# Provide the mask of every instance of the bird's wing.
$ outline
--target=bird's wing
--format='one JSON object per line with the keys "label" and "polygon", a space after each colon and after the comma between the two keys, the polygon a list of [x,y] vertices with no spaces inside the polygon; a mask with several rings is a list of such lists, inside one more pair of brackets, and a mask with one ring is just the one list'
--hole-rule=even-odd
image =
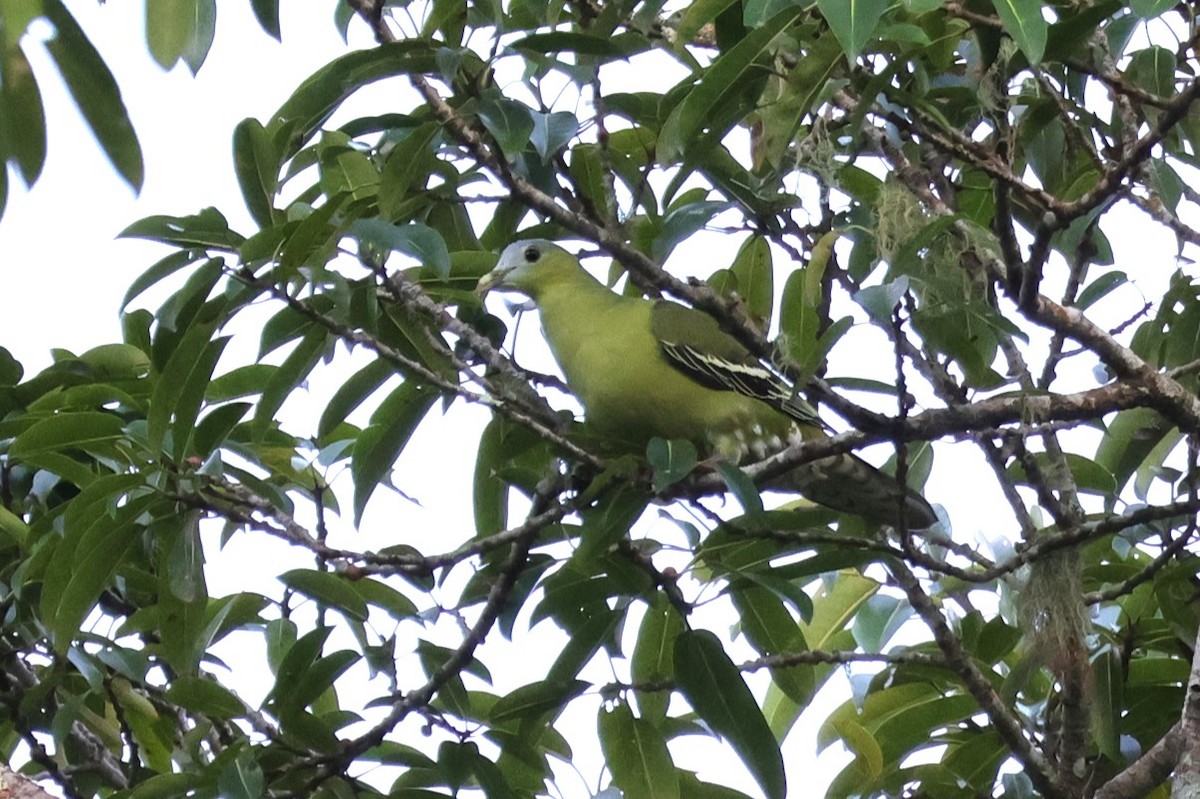
{"label": "bird's wing", "polygon": [[730,391],[763,401],[799,422],[824,427],[814,408],[801,398],[785,380],[753,356],[745,347],[723,331],[712,317],[700,311],[668,301],[657,301],[651,311],[651,328],[663,354],[670,365],[701,385],[713,390]]}

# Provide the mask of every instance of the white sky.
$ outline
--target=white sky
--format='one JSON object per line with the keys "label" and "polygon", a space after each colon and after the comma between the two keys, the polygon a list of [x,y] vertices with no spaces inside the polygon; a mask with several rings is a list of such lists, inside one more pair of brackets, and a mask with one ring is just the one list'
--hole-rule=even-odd
{"label": "white sky", "polygon": [[[283,45],[260,31],[246,2],[221,3],[216,40],[207,62],[196,79],[182,66],[163,74],[140,43],[142,4],[77,1],[68,3],[116,75],[141,142],[147,166],[145,190],[137,198],[106,163],[39,48],[28,48],[47,106],[49,141],[48,161],[39,183],[27,194],[11,172],[8,205],[0,224],[0,268],[9,302],[0,318],[0,340],[31,373],[48,364],[51,346],[81,352],[94,345],[119,340],[118,304],[130,281],[167,252],[161,245],[113,238],[124,226],[148,214],[189,214],[206,205],[217,205],[235,229],[252,230],[233,176],[230,138],[234,127],[244,116],[267,117],[305,76],[347,50],[331,23],[334,3],[283,3]],[[354,545],[395,543],[397,538],[422,532],[436,536],[424,551],[441,551],[471,533],[470,510],[462,492],[469,483],[475,438],[486,413],[459,405],[449,420],[423,427],[397,470],[396,482],[420,500],[420,508],[391,497],[375,504],[364,519],[365,536]],[[928,496],[946,506],[960,534],[975,529],[990,535],[996,519],[1010,519],[1000,500],[981,502],[974,479],[965,486],[960,475],[983,475],[986,470],[972,448],[961,447],[962,468],[936,468]],[[283,546],[270,546],[270,575],[245,565],[263,563],[261,542],[239,535],[218,558],[210,546],[210,589],[215,595],[248,588],[277,595],[271,573],[311,562]],[[814,765],[812,723],[786,741],[785,760],[792,789],[818,794],[844,756],[832,751]],[[726,750],[714,741],[691,737],[671,747],[681,765],[701,770],[702,777],[758,792]],[[523,648],[493,641],[489,658],[500,694],[530,678],[521,668]],[[1168,241],[1140,239],[1118,243],[1118,263],[1173,263],[1173,249]],[[577,738],[579,777],[560,772],[565,796],[578,795],[581,778],[592,791],[598,788],[599,766],[595,752],[586,752]],[[314,396],[289,402],[289,413],[315,420],[327,391],[314,388]],[[567,715],[580,737],[593,736],[596,702]],[[352,45],[371,46],[360,24],[352,26]],[[448,626],[432,638],[454,646],[457,630]],[[449,428],[460,430],[461,449],[444,446]],[[554,637],[543,623],[534,645],[553,645]],[[408,723],[405,737],[420,744],[419,723]],[[496,667],[507,656],[516,667],[510,674]],[[808,718],[820,720],[831,707],[816,707]],[[1131,230],[1144,225],[1141,216],[1129,215]],[[1158,278],[1143,274],[1150,296]],[[758,691],[766,678],[760,673],[749,680]],[[740,645],[734,661],[754,656]],[[611,678],[602,673],[587,674],[599,683]],[[253,335],[243,351],[253,351]]]}

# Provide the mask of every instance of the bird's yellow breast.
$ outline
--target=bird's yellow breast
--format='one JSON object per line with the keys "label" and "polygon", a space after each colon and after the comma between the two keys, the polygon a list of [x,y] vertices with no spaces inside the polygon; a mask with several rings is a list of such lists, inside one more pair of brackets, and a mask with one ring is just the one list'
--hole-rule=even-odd
{"label": "bird's yellow breast", "polygon": [[545,336],[572,390],[583,405],[589,422],[601,429],[639,443],[655,436],[691,440],[706,451],[732,449],[737,432],[755,438],[786,438],[793,427],[787,418],[757,400],[729,391],[707,389],[671,366],[663,354],[650,326],[651,302],[637,298],[623,297],[598,286],[594,296],[580,297],[578,291],[547,292],[538,298]]}

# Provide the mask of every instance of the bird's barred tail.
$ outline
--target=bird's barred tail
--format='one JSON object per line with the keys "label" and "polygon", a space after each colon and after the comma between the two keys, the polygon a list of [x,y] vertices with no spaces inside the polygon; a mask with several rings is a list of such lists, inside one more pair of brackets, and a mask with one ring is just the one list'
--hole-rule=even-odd
{"label": "bird's barred tail", "polygon": [[904,507],[903,520],[908,529],[919,530],[933,526],[938,520],[934,510],[922,496],[897,484],[895,478],[884,474],[860,458],[851,454],[841,454],[801,465],[771,483],[771,488],[798,492],[813,502],[838,510],[856,514],[874,522],[899,527],[901,521],[900,504],[903,499]]}

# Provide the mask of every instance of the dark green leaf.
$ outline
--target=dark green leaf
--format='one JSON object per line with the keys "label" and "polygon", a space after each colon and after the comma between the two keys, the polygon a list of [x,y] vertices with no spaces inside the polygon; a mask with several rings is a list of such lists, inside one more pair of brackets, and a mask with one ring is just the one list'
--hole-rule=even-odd
{"label": "dark green leaf", "polygon": [[369,219],[356,221],[350,228],[350,235],[362,241],[367,241],[386,250],[397,250],[416,259],[423,265],[432,268],[439,277],[445,278],[449,276],[451,264],[449,251],[443,238],[437,231],[421,223],[412,223],[402,226],[394,225],[379,219]]}
{"label": "dark green leaf", "polygon": [[761,512],[763,508],[760,492],[746,473],[735,465],[724,461],[719,461],[715,468],[743,508],[744,512],[749,513]]}
{"label": "dark green leaf", "polygon": [[15,458],[23,458],[36,453],[69,449],[88,449],[96,445],[111,442],[123,436],[124,423],[119,416],[109,413],[84,411],[57,414],[37,422],[16,437],[10,448],[10,454]]}
{"label": "dark green leaf", "polygon": [[1129,5],[1134,14],[1143,19],[1152,19],[1158,17],[1177,4],[1174,0],[1130,0]]}
{"label": "dark green leaf", "polygon": [[767,67],[762,62],[776,36],[791,25],[805,11],[798,6],[782,12],[749,34],[728,51],[724,53],[704,72],[696,85],[670,114],[659,135],[658,156],[664,164],[675,161],[688,152],[706,129],[714,140],[722,137],[728,125],[733,122],[729,113],[718,109],[738,108],[736,98],[758,79],[765,76]]}
{"label": "dark green leaf", "polygon": [[1086,309],[1122,285],[1129,281],[1124,272],[1113,271],[1105,273],[1089,284],[1079,293],[1075,305],[1081,309]]}
{"label": "dark green leaf", "polygon": [[601,37],[588,34],[563,31],[556,31],[545,33],[533,33],[510,44],[513,49],[545,54],[560,52],[569,52],[615,59],[628,57],[631,53],[629,47],[621,43],[620,37]]}
{"label": "dark green leaf", "polygon": [[217,209],[209,207],[194,215],[175,217],[163,215],[147,217],[129,226],[120,233],[121,237],[143,238],[186,247],[213,248],[234,251],[240,246],[244,238],[230,229],[225,218]]}
{"label": "dark green leaf", "polygon": [[56,35],[45,44],[76,104],[111,163],[127,182],[137,191],[142,187],[144,170],[140,147],[116,82],[103,60],[60,0],[45,0],[44,9],[47,17],[56,29]]}
{"label": "dark green leaf", "polygon": [[727,739],[770,799],[783,799],[787,794],[783,764],[778,744],[754,698],[737,668],[725,652],[718,638],[712,632],[688,630],[677,637],[674,649],[674,662],[676,682],[684,696],[697,713],[714,731]]}
{"label": "dark green leaf", "polygon": [[692,471],[698,461],[696,447],[688,440],[667,440],[656,437],[651,439],[647,446],[646,453],[647,459],[653,471],[653,490],[659,492],[683,479]]}
{"label": "dark green leaf", "polygon": [[279,17],[279,0],[251,0],[251,6],[258,22],[262,29],[278,41],[281,41],[281,33]]}
{"label": "dark green leaf", "polygon": [[[760,654],[766,656],[805,651],[807,646],[800,628],[777,596],[765,588],[755,586],[732,591],[731,596],[740,616],[742,632]],[[791,699],[801,705],[807,704],[814,690],[813,668],[807,664],[793,667],[775,668],[771,670],[773,681]]]}
{"label": "dark green leaf", "polygon": [[211,678],[194,676],[183,676],[172,681],[165,695],[166,699],[196,713],[202,713],[218,718],[231,719],[246,714],[246,705],[226,688]]}
{"label": "dark green leaf", "polygon": [[264,794],[264,776],[261,768],[248,752],[242,751],[221,770],[218,780],[218,786],[223,799],[260,799]]}
{"label": "dark green leaf", "polygon": [[374,415],[371,423],[360,435],[354,446],[351,464],[351,472],[354,479],[354,511],[356,523],[361,519],[367,502],[377,486],[389,473],[416,427],[437,399],[437,392],[412,382],[405,382],[388,396]]}
{"label": "dark green leaf", "polygon": [[185,268],[196,260],[194,254],[185,250],[171,253],[160,260],[144,272],[130,284],[121,302],[121,308],[128,306],[130,302],[151,287],[171,275]]}
{"label": "dark green leaf", "polygon": [[52,620],[51,629],[56,651],[63,652],[68,647],[105,586],[109,583],[128,551],[138,540],[133,528],[141,514],[159,500],[156,496],[141,496],[112,511],[97,514],[91,522],[76,533],[77,541],[72,557],[60,557],[56,561],[56,568],[47,579],[42,603],[44,618]]}
{"label": "dark green leaf", "polygon": [[534,130],[534,122],[530,110],[522,104],[504,97],[495,95],[488,95],[479,104],[478,112],[480,120],[496,140],[504,154],[510,160],[515,159],[529,142]]}
{"label": "dark green leaf", "polygon": [[344,577],[331,572],[324,572],[311,569],[294,569],[279,575],[279,580],[293,590],[311,598],[320,603],[341,611],[351,618],[365,621],[367,617],[367,609],[366,602],[353,584]]}
{"label": "dark green leaf", "polygon": [[395,375],[394,369],[386,360],[376,358],[353,375],[344,381],[326,405],[317,426],[317,435],[323,438],[344,421],[353,411],[382,386],[387,379]]}
{"label": "dark green leaf", "polygon": [[291,395],[300,388],[307,377],[327,350],[329,333],[324,327],[313,325],[266,382],[256,410],[254,422],[256,433],[261,434],[269,427],[276,414]]}
{"label": "dark green leaf", "polygon": [[498,700],[490,710],[489,719],[494,724],[500,724],[506,720],[534,718],[548,712],[558,709],[590,687],[590,683],[580,680],[569,680],[563,681],[548,680],[533,683],[520,687]]}
{"label": "dark green leaf", "polygon": [[286,140],[277,140],[282,158],[291,158],[348,96],[362,87],[379,80],[401,74],[432,72],[435,68],[433,50],[426,41],[406,40],[356,51],[343,56],[323,67],[303,82],[271,118],[268,130],[285,132]]}
{"label": "dark green leaf", "polygon": [[[40,92],[30,65],[21,50],[17,46],[0,47],[0,158],[9,157],[14,160],[26,185],[32,185],[41,173],[46,154],[46,123]],[[3,192],[0,190],[0,213],[3,208]],[[6,24],[15,24],[15,20],[5,19]]]}
{"label": "dark green leaf", "polygon": [[233,137],[234,161],[235,171],[243,199],[254,221],[261,227],[268,227],[275,223],[274,195],[278,185],[279,160],[274,148],[274,143],[268,132],[256,119],[247,118],[236,126]]}

